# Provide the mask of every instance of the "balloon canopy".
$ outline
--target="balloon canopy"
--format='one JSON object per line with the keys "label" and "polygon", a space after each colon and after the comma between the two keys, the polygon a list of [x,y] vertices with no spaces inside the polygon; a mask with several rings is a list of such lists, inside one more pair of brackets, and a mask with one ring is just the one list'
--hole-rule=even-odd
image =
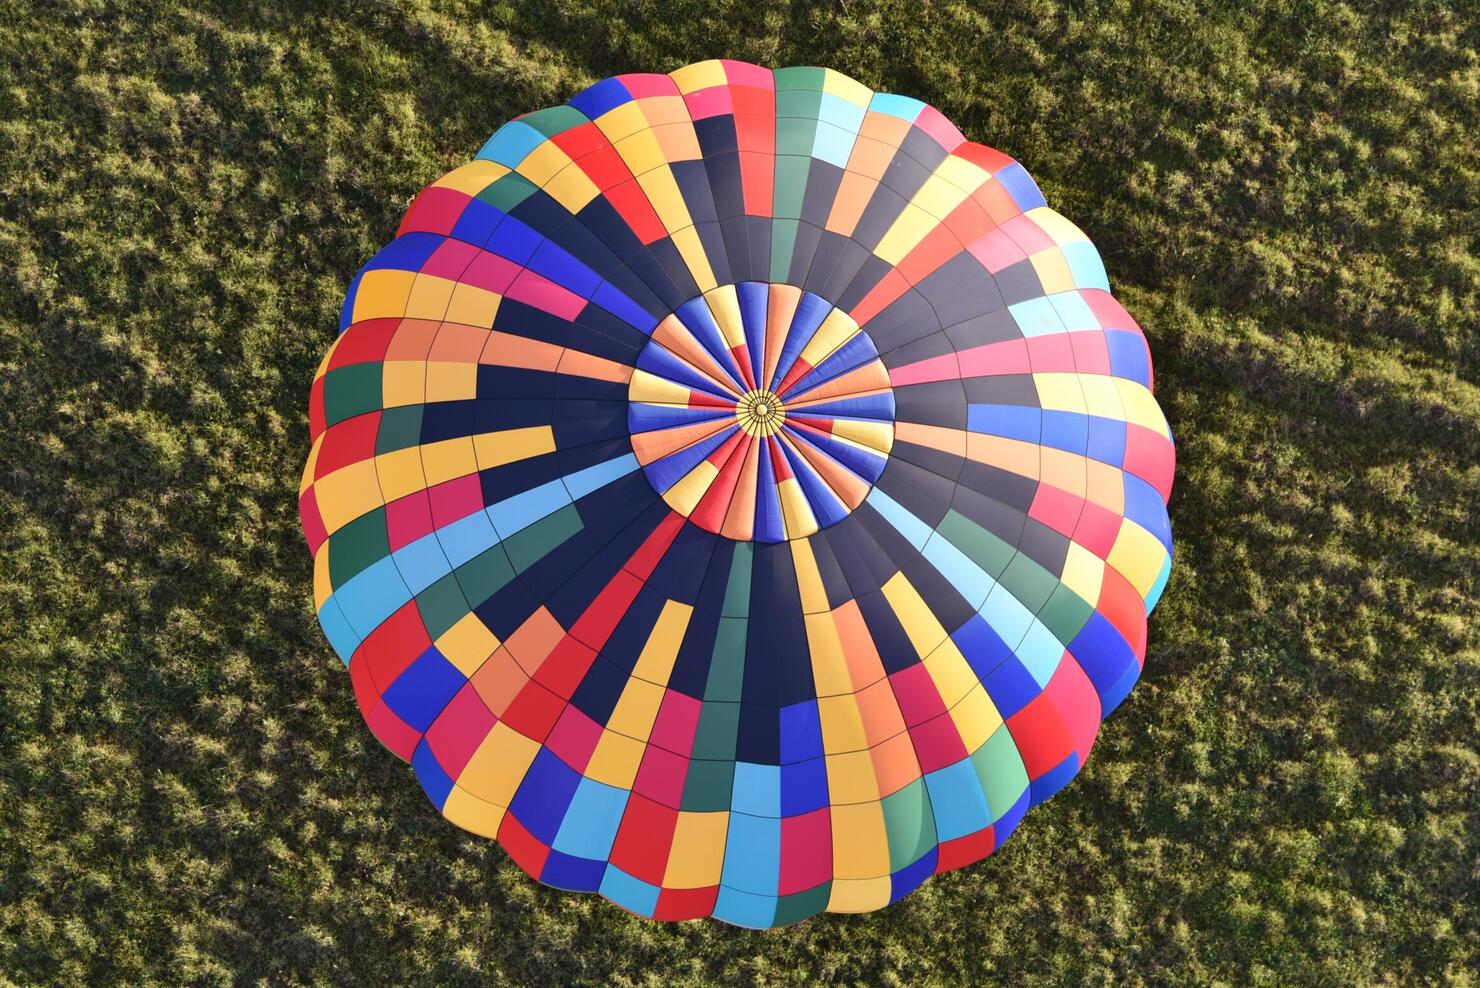
{"label": "balloon canopy", "polygon": [[427,187],[411,204],[395,238],[356,275],[309,399],[313,447],[303,477],[300,515],[314,558],[317,613],[375,736],[410,764],[432,802],[455,824],[497,840],[529,875],[561,889],[593,891],[640,915],[772,927],[827,911],[869,911],[900,899],[931,875],[982,859],[1083,766],[1101,722],[1139,678],[1148,616],[1170,573],[1171,432],[1153,396],[1150,353],[1138,325],[1112,297],[1098,253],[1082,232],[1050,207],[1020,163],[964,137],[939,111],[912,98],[875,92],[836,71],[707,61],[664,75],[622,75],[501,127],[473,159]]}

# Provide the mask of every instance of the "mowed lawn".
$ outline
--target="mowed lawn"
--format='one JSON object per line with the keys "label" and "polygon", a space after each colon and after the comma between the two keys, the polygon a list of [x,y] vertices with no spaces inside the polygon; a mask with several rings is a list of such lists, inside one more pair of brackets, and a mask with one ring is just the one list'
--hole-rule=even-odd
{"label": "mowed lawn", "polygon": [[[1480,17],[1467,4],[930,2],[643,2],[194,4],[0,1],[0,984],[805,983],[1476,985],[1480,954]],[[295,496],[308,444],[307,391],[350,277],[393,232],[413,193],[471,156],[498,125],[621,71],[664,71],[711,56],[828,67],[935,104],[973,138],[1012,154],[1101,249],[1116,293],[1147,330],[1159,397],[1178,440],[1174,574],[1152,622],[1144,679],[1104,727],[1087,769],[993,856],[870,916],[825,916],[765,934],[708,922],[662,925],[530,882],[497,846],[448,825],[360,721],[346,672],[318,629]]]}

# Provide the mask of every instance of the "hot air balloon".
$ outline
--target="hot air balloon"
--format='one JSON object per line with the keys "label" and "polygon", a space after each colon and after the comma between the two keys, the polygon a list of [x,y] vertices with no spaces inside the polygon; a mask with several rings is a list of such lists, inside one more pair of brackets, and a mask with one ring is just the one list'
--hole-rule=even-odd
{"label": "hot air balloon", "polygon": [[983,859],[1083,767],[1103,718],[1125,698],[1143,668],[1148,616],[1171,572],[1172,435],[1153,395],[1150,354],[1141,329],[1111,294],[1099,253],[1010,156],[968,140],[935,108],[826,70],[705,61],[670,73],[621,75],[500,127],[471,161],[437,180],[413,200],[394,239],[353,278],[336,338],[313,380],[300,516],[314,560],[316,612],[373,734],[404,760],[447,820],[497,841],[532,878],[561,889],[595,892],[641,916],[675,920],[709,916],[755,929],[888,905],[936,874]]}

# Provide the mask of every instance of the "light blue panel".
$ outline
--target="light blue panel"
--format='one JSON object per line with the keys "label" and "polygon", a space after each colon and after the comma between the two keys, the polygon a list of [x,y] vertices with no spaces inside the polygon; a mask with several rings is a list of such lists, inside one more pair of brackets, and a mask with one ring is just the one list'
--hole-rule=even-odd
{"label": "light blue panel", "polygon": [[856,135],[861,127],[866,112],[864,108],[834,94],[823,92],[819,112],[819,122],[839,128],[851,135]]}
{"label": "light blue panel", "polygon": [[713,912],[714,917],[737,926],[754,929],[768,929],[773,926],[778,898],[774,896],[759,895],[721,886]]}
{"label": "light blue panel", "polygon": [[923,550],[924,556],[971,605],[973,609],[980,608],[993,588],[997,585],[995,580],[937,531],[931,535]]}
{"label": "light blue panel", "polygon": [[434,532],[452,567],[458,567],[500,542],[500,537],[485,512],[475,512]]}
{"label": "light blue panel", "polygon": [[1040,687],[1045,687],[1057,668],[1064,654],[1065,646],[1040,622],[1035,618],[1019,645],[1014,650],[1019,661],[1029,672]]}
{"label": "light blue panel", "polygon": [[498,129],[479,151],[475,158],[495,161],[511,168],[516,167],[532,151],[546,140],[545,136],[533,127],[518,121],[510,121]]}
{"label": "light blue panel", "polygon": [[1108,277],[1099,252],[1089,241],[1075,241],[1060,246],[1077,287],[1084,289],[1098,289],[1109,292]]}
{"label": "light blue panel", "polygon": [[354,631],[345,618],[337,601],[331,596],[318,613],[318,619],[325,634],[337,654],[345,665],[349,664],[354,652],[364,639]]}
{"label": "light blue panel", "polygon": [[570,496],[571,500],[575,501],[637,469],[639,464],[634,454],[629,453],[568,475],[563,480],[564,485]]}
{"label": "light blue panel", "polygon": [[606,859],[609,855],[630,794],[628,790],[620,789],[583,777],[558,830],[553,846],[557,851],[579,857],[597,860]]}
{"label": "light blue panel", "polygon": [[1065,332],[1064,325],[1052,303],[1046,297],[1039,297],[1008,306],[1009,311],[1025,337],[1035,337]]}
{"label": "light blue panel", "polygon": [[1149,616],[1159,600],[1169,579],[1172,566],[1172,559],[1170,553],[1165,559],[1157,578],[1149,592],[1146,601],[1146,611]]}
{"label": "light blue panel", "polygon": [[1004,642],[1016,642],[1022,639],[1035,619],[1033,614],[1006,588],[1000,585],[993,588],[979,611],[981,615]]}
{"label": "light blue panel", "polygon": [[779,885],[781,823],[779,819],[758,817],[731,812],[729,822],[721,884],[736,889],[761,895],[776,895]]}
{"label": "light blue panel", "polygon": [[868,109],[873,112],[884,113],[913,123],[926,105],[917,99],[890,93],[874,93]]}
{"label": "light blue panel", "polygon": [[736,761],[735,765],[732,795],[732,811],[755,816],[780,817],[781,797],[781,771],[779,766]]}
{"label": "light blue panel", "polygon": [[924,776],[936,825],[938,841],[946,841],[978,832],[992,823],[992,815],[972,761],[968,758]]}
{"label": "light blue panel", "polygon": [[1097,331],[1101,328],[1098,320],[1078,291],[1057,293],[1047,296],[1068,332],[1087,331]]}
{"label": "light blue panel", "polygon": [[846,168],[857,134],[821,121],[817,126],[811,153],[813,157],[830,163],[840,168]]}
{"label": "light blue panel", "polygon": [[396,568],[394,560],[387,555],[363,571],[334,592],[347,619],[351,613],[356,617],[350,624],[361,637],[367,637],[389,616],[411,599],[411,594]]}
{"label": "light blue panel", "polygon": [[500,537],[506,539],[571,502],[570,497],[562,481],[557,479],[501,501],[485,509]]}
{"label": "light blue panel", "polygon": [[621,906],[633,912],[646,917],[651,917],[656,909],[659,893],[659,888],[632,876],[613,865],[608,865],[600,887],[601,894]]}
{"label": "light blue panel", "polygon": [[[397,550],[393,555],[397,568],[414,596],[451,571],[452,567],[440,544],[436,532],[425,536]],[[482,517],[480,512],[476,517]]]}
{"label": "light blue panel", "polygon": [[923,550],[933,531],[907,510],[896,502],[876,486],[870,492],[865,501],[872,506],[918,550]]}

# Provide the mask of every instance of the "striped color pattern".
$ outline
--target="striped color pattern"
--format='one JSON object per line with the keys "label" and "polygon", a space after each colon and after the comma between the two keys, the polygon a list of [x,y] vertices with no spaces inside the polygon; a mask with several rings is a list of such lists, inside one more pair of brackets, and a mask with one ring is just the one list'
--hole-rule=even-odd
{"label": "striped color pattern", "polygon": [[500,128],[472,160],[415,198],[395,238],[356,275],[310,396],[311,448],[299,504],[314,563],[316,609],[373,733],[412,766],[426,793],[448,820],[499,842],[529,875],[561,889],[593,891],[642,916],[673,920],[709,916],[753,928],[887,906],[931,876],[982,859],[1083,766],[1103,718],[1128,695],[1144,664],[1147,618],[1171,572],[1172,435],[1153,396],[1150,354],[1139,326],[1112,297],[1096,248],[1046,203],[1021,164],[965,138],[934,108],[825,70],[707,61],[664,75],[620,75]]}

